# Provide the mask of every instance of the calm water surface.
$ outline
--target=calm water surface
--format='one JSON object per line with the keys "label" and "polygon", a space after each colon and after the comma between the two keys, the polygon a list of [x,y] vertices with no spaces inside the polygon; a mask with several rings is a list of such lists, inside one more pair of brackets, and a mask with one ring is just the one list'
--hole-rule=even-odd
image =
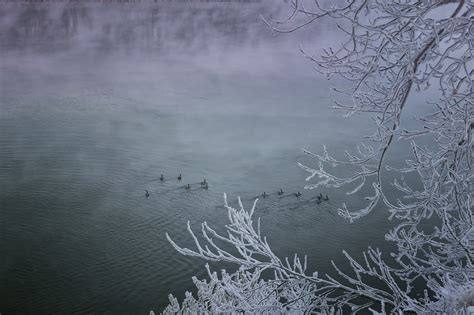
{"label": "calm water surface", "polygon": [[[222,197],[225,191],[233,201],[239,194],[250,208],[253,199],[264,191],[274,193],[281,188],[286,192],[304,192],[302,198],[273,196],[259,201],[256,216],[262,217],[263,229],[275,251],[280,255],[307,254],[311,270],[330,271],[330,258],[342,263],[342,248],[356,253],[370,245],[383,246],[386,213],[376,212],[358,224],[350,225],[336,215],[336,209],[343,201],[362,206],[362,195],[348,196],[342,191],[304,191],[306,173],[297,167],[296,161],[311,162],[300,152],[303,147],[318,151],[324,142],[332,150],[341,153],[358,142],[372,127],[363,119],[344,120],[340,113],[328,110],[332,100],[328,82],[311,77],[311,70],[288,73],[279,68],[268,71],[235,70],[223,72],[184,62],[139,61],[126,59],[117,61],[101,60],[79,65],[68,59],[33,67],[22,61],[2,63],[0,78],[0,308],[1,314],[28,313],[114,313],[145,314],[152,309],[159,312],[167,305],[167,294],[172,293],[182,299],[184,291],[193,289],[191,276],[205,277],[203,260],[178,255],[164,237],[168,231],[178,244],[193,246],[185,229],[187,220],[198,229],[199,222],[206,221],[220,229],[227,220]],[[330,195],[331,201],[317,205],[314,198],[320,192]],[[202,190],[197,183],[205,177],[209,183],[209,191]],[[189,182],[193,188],[187,192],[182,186]],[[154,180],[164,173],[167,181]],[[180,183],[176,179],[179,172],[184,176]],[[229,266],[214,264],[215,270]],[[145,189],[150,191],[150,198],[145,198]]]}

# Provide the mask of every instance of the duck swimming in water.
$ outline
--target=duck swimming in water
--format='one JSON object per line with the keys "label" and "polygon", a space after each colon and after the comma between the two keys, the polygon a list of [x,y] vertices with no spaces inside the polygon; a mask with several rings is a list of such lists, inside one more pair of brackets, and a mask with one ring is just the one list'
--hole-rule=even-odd
{"label": "duck swimming in water", "polygon": [[180,173],[179,176],[177,178],[178,181],[181,181],[182,177],[182,176]]}
{"label": "duck swimming in water", "polygon": [[266,198],[268,196],[265,191],[262,195],[263,198]]}
{"label": "duck swimming in water", "polygon": [[280,195],[284,194],[283,190],[281,188],[280,191],[279,190],[278,195]]}
{"label": "duck swimming in water", "polygon": [[145,195],[147,199],[150,195],[147,189],[146,191],[146,194]]}
{"label": "duck swimming in water", "polygon": [[190,184],[188,184],[184,187],[188,190],[191,189],[191,188]]}
{"label": "duck swimming in water", "polygon": [[296,198],[297,197],[300,197],[302,194],[298,191],[299,192],[295,193]]}
{"label": "duck swimming in water", "polygon": [[164,181],[164,177],[163,174],[161,174],[160,179],[160,181]]}

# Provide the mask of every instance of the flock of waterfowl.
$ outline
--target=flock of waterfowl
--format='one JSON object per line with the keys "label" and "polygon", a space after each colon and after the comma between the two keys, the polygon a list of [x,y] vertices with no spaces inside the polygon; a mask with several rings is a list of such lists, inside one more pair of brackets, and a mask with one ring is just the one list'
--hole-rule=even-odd
{"label": "flock of waterfowl", "polygon": [[[198,183],[200,184],[202,189],[208,190],[209,188],[209,186],[207,180],[204,178],[202,182]],[[149,181],[149,182],[153,182],[154,181],[159,180],[162,182],[164,182],[166,180],[163,174],[162,173],[160,177]],[[189,183],[184,186],[184,187],[186,190],[190,190],[191,188],[191,184]],[[150,197],[150,194],[148,190],[146,188],[145,192],[145,196],[146,198]],[[179,174],[176,179],[179,181],[183,180],[182,179],[182,174]]]}
{"label": "flock of waterfowl", "polygon": [[[319,204],[324,201],[329,201],[329,199],[328,195],[323,196],[323,195],[321,192],[316,198],[316,203]],[[267,198],[270,197],[270,194],[268,194],[264,191],[261,195],[263,198]],[[302,195],[302,193],[298,191],[298,192],[291,194],[296,197],[301,197]],[[281,196],[285,194],[282,188],[277,193],[278,196]]]}
{"label": "flock of waterfowl", "polygon": [[[317,196],[316,203],[319,204],[324,201],[329,201],[329,199],[328,195],[323,196],[322,192]],[[203,181],[199,182],[200,185],[202,189],[208,190],[209,186],[207,181],[204,177]],[[163,182],[166,180],[163,174],[158,178],[154,179],[148,182],[159,180]],[[264,191],[261,195],[261,197],[265,198],[269,198],[271,194],[268,194]],[[278,196],[281,196],[285,194],[285,193],[282,188],[277,193]],[[184,187],[187,191],[191,189],[191,184],[187,183]],[[298,197],[302,196],[302,193],[298,191],[298,192],[292,194],[296,197]],[[146,198],[150,197],[150,194],[148,190],[145,190],[145,196]],[[179,174],[176,179],[179,181],[183,180],[182,179],[182,174]]]}

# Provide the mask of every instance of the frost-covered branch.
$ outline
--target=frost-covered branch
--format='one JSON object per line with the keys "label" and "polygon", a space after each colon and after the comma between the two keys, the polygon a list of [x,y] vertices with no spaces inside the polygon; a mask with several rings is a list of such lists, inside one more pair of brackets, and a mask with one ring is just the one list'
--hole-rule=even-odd
{"label": "frost-covered branch", "polygon": [[[188,225],[189,232],[195,242],[195,249],[182,248],[174,242],[167,233],[167,238],[174,248],[183,255],[196,256],[206,260],[231,262],[239,266],[238,271],[232,274],[222,271],[221,278],[207,266],[210,281],[193,280],[198,289],[197,299],[188,293],[181,307],[175,298],[170,295],[170,304],[164,313],[173,313],[181,311],[218,313],[223,312],[294,312],[310,312],[337,313],[347,310],[379,309],[380,312],[400,310],[410,310],[419,311],[423,309],[423,303],[409,297],[411,286],[404,282],[405,275],[403,268],[394,269],[383,262],[381,252],[377,249],[370,248],[364,255],[364,263],[360,264],[346,252],[344,252],[352,269],[352,273],[346,273],[333,263],[338,277],[320,276],[317,272],[307,273],[306,257],[302,260],[296,255],[291,259],[280,259],[272,251],[266,239],[260,232],[260,219],[254,224],[252,218],[255,208],[255,203],[250,211],[245,210],[239,199],[239,209],[234,208],[225,203],[230,223],[226,227],[227,236],[220,235],[205,223],[200,226],[204,241],[200,241]],[[234,250],[235,254],[230,253],[215,243],[214,239],[220,241]],[[377,285],[368,285],[366,281],[370,279],[381,282]]]}
{"label": "frost-covered branch", "polygon": [[[344,158],[334,157],[324,146],[322,154],[303,151],[316,159],[316,166],[298,164],[309,174],[307,189],[322,187],[347,190],[347,194],[359,195],[367,202],[361,210],[345,203],[338,209],[338,214],[352,222],[369,215],[374,209],[387,211],[393,226],[385,238],[398,246],[389,265],[377,249],[368,248],[362,263],[355,260],[345,252],[350,268],[335,267],[336,274],[325,276],[306,272],[306,262],[295,256],[293,261],[277,257],[261,234],[259,221],[255,224],[252,219],[255,206],[247,213],[239,200],[239,210],[227,205],[230,224],[226,226],[227,235],[220,235],[203,222],[201,240],[187,227],[197,246],[194,250],[180,247],[167,235],[169,241],[180,253],[210,260],[236,263],[240,270],[230,275],[224,272],[220,278],[209,270],[210,282],[195,281],[199,291],[197,299],[189,295],[180,309],[175,299],[170,306],[175,310],[204,310],[210,312],[267,312],[335,313],[349,311],[439,313],[464,312],[466,307],[474,304],[473,140],[474,124],[474,2],[469,0],[352,0],[329,2],[291,0],[289,17],[280,21],[264,20],[275,32],[290,33],[324,18],[334,21],[343,38],[338,47],[326,47],[321,56],[314,56],[301,47],[302,54],[310,60],[318,71],[343,83],[341,88],[335,88],[348,102],[335,101],[334,109],[343,111],[347,117],[357,114],[367,114],[374,121],[374,132],[352,152],[347,150]],[[401,124],[408,108],[421,105],[412,98],[415,93],[437,98],[435,102],[426,102],[425,114],[415,117],[418,125],[411,131]],[[411,156],[402,167],[387,164],[387,158],[395,141],[406,141],[411,147]],[[423,296],[414,295],[415,287],[425,287]],[[344,168],[343,176],[339,175],[338,168]]]}
{"label": "frost-covered branch", "polygon": [[[339,47],[325,49],[323,55],[317,58],[302,50],[305,56],[313,62],[317,69],[331,78],[338,77],[353,84],[344,90],[336,90],[349,96],[351,101],[348,105],[336,101],[335,108],[346,112],[347,116],[357,113],[368,113],[375,123],[376,132],[368,137],[369,142],[358,147],[356,153],[346,152],[347,158],[343,160],[332,157],[324,146],[323,156],[305,151],[318,159],[318,168],[299,165],[311,174],[307,180],[317,177],[318,181],[305,187],[311,189],[321,186],[332,188],[349,187],[348,194],[360,193],[367,184],[372,186],[374,194],[364,198],[369,202],[363,209],[351,210],[344,203],[337,213],[352,222],[368,214],[377,207],[388,209],[391,218],[401,221],[387,236],[388,240],[395,241],[399,248],[397,259],[401,260],[409,256],[423,261],[418,270],[433,264],[448,266],[455,278],[461,277],[455,270],[472,270],[474,261],[471,242],[473,227],[471,196],[473,191],[472,155],[474,122],[474,69],[473,51],[474,35],[474,3],[469,1],[386,1],[352,0],[339,5],[332,4],[325,8],[317,2],[314,11],[307,10],[303,1],[292,1],[293,16],[301,15],[310,20],[328,15],[332,17],[345,38]],[[401,129],[401,117],[406,106],[420,106],[409,99],[409,94],[429,89],[429,93],[438,95],[438,101],[430,104],[432,111],[417,118],[421,127],[416,130]],[[385,158],[395,139],[411,141],[413,157],[404,168],[398,169],[386,164]],[[388,184],[390,177],[397,173],[414,173],[421,181],[422,189],[416,189],[408,184],[403,177]],[[333,175],[332,168],[351,165],[354,172],[343,177]],[[385,191],[396,188],[403,196],[396,200],[390,200]],[[438,222],[433,232],[423,231],[421,222]],[[430,140],[432,145],[423,147],[414,140],[420,137]],[[266,21],[278,32],[277,21]],[[433,274],[433,268],[426,268],[426,274]]]}

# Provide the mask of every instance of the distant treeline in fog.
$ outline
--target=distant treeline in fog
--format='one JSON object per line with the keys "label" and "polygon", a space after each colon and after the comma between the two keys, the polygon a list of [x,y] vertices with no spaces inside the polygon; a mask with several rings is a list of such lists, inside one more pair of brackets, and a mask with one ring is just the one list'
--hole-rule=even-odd
{"label": "distant treeline in fog", "polygon": [[267,16],[277,15],[284,5],[284,1],[233,1],[197,0],[193,1],[167,0],[141,0],[133,3],[107,0],[96,2],[66,0],[62,2],[3,2],[0,14],[0,44],[2,50],[29,49],[47,50],[66,49],[92,49],[107,50],[120,48],[145,50],[164,49],[179,49],[180,51],[200,49],[217,45],[239,45],[243,43],[254,45],[270,38],[270,29],[264,25],[258,15],[263,14]]}
{"label": "distant treeline in fog", "polygon": [[3,0],[2,2],[27,3],[65,3],[63,2],[72,3],[132,3],[151,3],[149,2],[158,3],[190,3],[213,2],[221,2],[244,3],[259,3],[263,0]]}

